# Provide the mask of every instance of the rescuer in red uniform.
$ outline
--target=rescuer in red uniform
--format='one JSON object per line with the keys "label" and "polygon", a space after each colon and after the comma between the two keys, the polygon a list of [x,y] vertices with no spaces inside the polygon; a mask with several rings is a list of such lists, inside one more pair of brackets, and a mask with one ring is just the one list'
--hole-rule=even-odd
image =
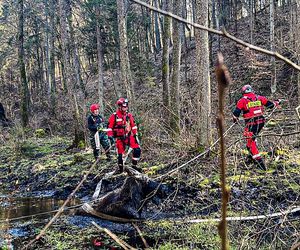
{"label": "rescuer in red uniform", "polygon": [[108,128],[107,133],[110,138],[112,137],[116,138],[116,145],[118,156],[118,162],[119,172],[123,172],[124,168],[123,157],[127,146],[133,149],[132,160],[132,167],[140,172],[142,170],[136,166],[140,158],[141,152],[139,141],[137,135],[137,127],[135,123],[134,118],[132,114],[128,112],[128,100],[124,98],[120,98],[117,102],[118,108],[116,112],[111,115],[108,121]]}
{"label": "rescuer in red uniform", "polygon": [[234,122],[238,122],[238,118],[241,112],[245,121],[244,135],[247,142],[246,146],[252,156],[252,158],[257,164],[260,169],[266,170],[264,162],[259,152],[256,141],[256,137],[259,133],[263,127],[265,122],[264,113],[264,106],[268,108],[272,108],[276,107],[280,104],[280,100],[272,102],[263,96],[256,95],[253,91],[252,87],[250,85],[246,85],[242,87],[242,91],[243,97],[238,101],[235,109],[233,113],[233,118]]}

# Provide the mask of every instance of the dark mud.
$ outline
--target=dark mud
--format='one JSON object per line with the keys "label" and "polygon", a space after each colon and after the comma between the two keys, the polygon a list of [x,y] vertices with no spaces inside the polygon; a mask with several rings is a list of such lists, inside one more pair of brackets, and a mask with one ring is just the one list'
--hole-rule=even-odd
{"label": "dark mud", "polygon": [[[0,201],[1,219],[16,218],[22,216],[10,208],[18,205],[18,201],[33,199],[33,203],[28,203],[27,215],[32,215],[49,209],[43,203],[50,200],[52,205],[51,210],[57,209],[79,183],[83,176],[90,167],[93,161],[91,152],[72,152],[66,151],[69,141],[62,139],[51,140],[47,139],[26,144],[21,151],[13,151],[11,147],[2,147],[0,153],[0,189],[2,194]],[[181,246],[189,246],[195,249],[215,249],[217,240],[216,225],[212,224],[195,227],[197,232],[201,232],[204,240],[188,238],[188,232],[184,232],[186,226],[163,221],[167,219],[192,218],[218,218],[220,214],[220,204],[221,194],[219,185],[218,162],[213,154],[204,159],[200,159],[174,174],[163,179],[162,183],[168,187],[169,191],[164,198],[157,197],[151,202],[146,204],[141,214],[141,218],[151,221],[139,225],[149,245],[154,247],[176,239],[181,242]],[[228,164],[228,183],[231,187],[229,206],[229,216],[252,215],[265,214],[285,210],[290,207],[299,205],[300,180],[298,159],[293,159],[291,155],[288,162],[284,157],[272,165],[268,159],[268,171],[261,171],[250,165],[246,165],[241,162],[237,166]],[[74,210],[70,210],[59,218],[51,227],[46,234],[32,249],[107,249],[118,248],[115,242],[103,232],[99,232],[91,223],[92,220],[101,226],[109,229],[134,247],[145,248],[135,228],[130,224],[121,224],[98,219],[90,216],[77,216],[73,215]],[[1,223],[1,239],[12,243],[15,249],[20,249],[45,226],[54,213],[45,216],[28,218],[21,220],[15,220]],[[78,204],[90,201],[98,183],[105,173],[111,172],[115,167],[116,158],[112,163],[107,163],[104,158],[92,172],[87,180],[77,193],[72,204]],[[298,226],[294,220],[299,218],[297,214],[293,214],[289,225],[278,229],[278,235],[291,243],[295,238],[291,232]],[[248,237],[253,237],[245,230],[253,224],[246,222],[240,224],[236,222],[229,225],[231,233],[238,245],[241,234],[237,229],[242,227]],[[194,156],[183,158],[176,164],[166,165],[148,177],[154,178],[168,172]],[[254,229],[259,231],[266,227],[264,223],[255,224]],[[94,244],[94,240],[103,242],[103,248],[97,248]],[[274,228],[279,220],[275,219],[267,222]],[[264,247],[267,241],[260,241],[252,245]],[[269,234],[270,244],[273,238]],[[267,235],[272,232],[267,230]],[[151,171],[150,167],[147,172]]]}

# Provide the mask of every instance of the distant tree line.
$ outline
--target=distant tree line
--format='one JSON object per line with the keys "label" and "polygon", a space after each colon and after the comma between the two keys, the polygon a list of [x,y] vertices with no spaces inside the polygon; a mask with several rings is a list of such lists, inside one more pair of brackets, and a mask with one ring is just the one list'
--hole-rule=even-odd
{"label": "distant tree line", "polygon": [[[1,4],[0,27],[1,48],[0,61],[0,78],[1,98],[5,100],[8,110],[15,109],[19,110],[23,127],[28,126],[38,106],[45,108],[53,118],[59,118],[65,101],[72,116],[75,144],[82,140],[84,127],[82,121],[85,111],[81,103],[91,99],[85,85],[97,74],[97,84],[96,88],[97,98],[103,112],[106,101],[104,72],[116,72],[113,82],[115,97],[124,96],[128,97],[133,105],[140,97],[136,95],[136,90],[144,79],[155,74],[153,60],[161,64],[161,101],[167,129],[175,136],[180,133],[182,118],[181,94],[180,89],[182,82],[190,82],[197,87],[192,102],[196,108],[197,144],[209,144],[211,140],[211,82],[210,67],[212,63],[212,43],[214,39],[208,32],[195,29],[127,0],[72,0],[12,0],[3,0]],[[285,48],[288,57],[300,64],[299,31],[299,1],[293,0],[247,0],[183,0],[143,0],[147,3],[160,9],[174,13],[193,22],[217,29],[226,28],[234,28],[233,33],[238,36],[238,23],[245,18],[249,18],[249,42],[256,44],[254,33],[259,31],[259,24],[257,17],[261,12],[268,16],[269,30],[269,40],[262,46],[272,50]],[[276,13],[280,9],[290,14],[284,18],[291,20],[286,28],[291,36],[287,39],[279,40],[283,30],[276,30]],[[195,46],[195,63],[190,71],[185,70],[184,76],[180,73],[187,63],[184,59],[188,52],[192,39]],[[274,59],[270,59],[271,71],[271,89],[273,94],[277,91],[276,80],[277,69]],[[295,72],[293,81],[297,83],[296,89],[300,90],[300,74]],[[221,48],[221,39],[217,36],[217,45]],[[238,58],[238,48],[235,52]],[[300,103],[300,93],[298,99]]]}

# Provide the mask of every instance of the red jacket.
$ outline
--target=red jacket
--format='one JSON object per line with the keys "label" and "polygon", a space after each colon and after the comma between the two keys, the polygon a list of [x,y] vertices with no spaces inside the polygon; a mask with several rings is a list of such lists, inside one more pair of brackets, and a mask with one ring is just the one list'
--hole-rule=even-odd
{"label": "red jacket", "polygon": [[108,122],[108,128],[107,132],[108,136],[112,136],[117,138],[120,137],[132,135],[136,135],[137,133],[137,127],[134,120],[133,115],[130,113],[124,113],[120,111],[122,110],[117,110],[117,112],[112,114],[109,119]]}
{"label": "red jacket", "polygon": [[243,96],[237,103],[235,111],[233,113],[237,118],[242,111],[244,119],[250,119],[254,117],[258,117],[263,115],[264,111],[264,106],[271,108],[274,106],[274,103],[268,100],[266,97],[262,96],[256,95],[253,93],[245,93],[247,94],[243,94]]}

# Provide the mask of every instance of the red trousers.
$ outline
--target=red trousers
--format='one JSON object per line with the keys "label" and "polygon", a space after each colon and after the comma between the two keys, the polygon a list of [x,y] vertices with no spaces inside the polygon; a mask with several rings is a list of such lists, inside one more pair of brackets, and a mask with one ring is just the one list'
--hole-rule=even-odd
{"label": "red trousers", "polygon": [[132,163],[135,167],[136,166],[138,161],[139,161],[141,153],[141,150],[139,145],[138,142],[134,136],[130,135],[129,137],[125,138],[117,138],[116,140],[116,144],[118,156],[118,163],[119,165],[123,165],[123,156],[125,152],[126,146],[128,146],[133,149],[132,159]]}
{"label": "red trousers", "polygon": [[248,150],[249,150],[251,154],[253,159],[261,159],[261,156],[258,149],[256,141],[256,137],[264,126],[264,118],[260,118],[256,119],[252,119],[247,122],[246,120],[246,126],[244,130],[244,135],[246,139],[246,146]]}
{"label": "red trousers", "polygon": [[130,135],[130,136],[124,139],[117,138],[116,141],[117,153],[120,154],[124,154],[127,145],[128,147],[135,149],[140,147],[136,140],[134,136]]}

